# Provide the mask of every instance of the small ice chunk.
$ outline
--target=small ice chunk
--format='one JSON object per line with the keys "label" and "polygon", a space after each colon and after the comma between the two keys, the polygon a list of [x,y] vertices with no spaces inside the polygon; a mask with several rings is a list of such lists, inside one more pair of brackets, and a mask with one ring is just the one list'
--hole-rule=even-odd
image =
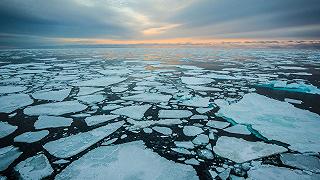
{"label": "small ice chunk", "polygon": [[129,106],[121,108],[111,111],[112,114],[123,115],[129,117],[133,119],[135,119],[139,120],[143,118],[145,113],[151,106],[152,105],[131,105],[133,106]]}
{"label": "small ice chunk", "polygon": [[245,125],[236,124],[236,125],[230,127],[223,130],[231,133],[239,134],[250,135],[251,133]]}
{"label": "small ice chunk", "polygon": [[40,115],[60,115],[69,113],[73,113],[85,110],[88,107],[82,104],[77,101],[62,101],[64,102],[59,102],[43,104],[32,106],[28,107],[24,109],[24,114],[31,116]]}
{"label": "small ice chunk", "polygon": [[192,112],[188,110],[160,110],[159,113],[158,117],[161,118],[186,118],[191,116],[192,114]]}
{"label": "small ice chunk", "polygon": [[221,179],[222,180],[227,180],[230,174],[231,170],[231,168],[229,168],[225,170],[218,175]]}
{"label": "small ice chunk", "polygon": [[17,147],[12,146],[8,146],[0,149],[0,171],[2,171],[8,168],[9,165],[19,157],[22,153]]}
{"label": "small ice chunk", "polygon": [[192,126],[185,126],[183,129],[183,133],[187,136],[195,136],[199,134],[203,133],[203,131],[200,127]]}
{"label": "small ice chunk", "polygon": [[106,174],[108,179],[116,180],[125,179],[138,179],[179,180],[186,180],[184,179],[193,180],[198,179],[196,171],[190,166],[173,162],[166,159],[149,149],[146,149],[142,141],[137,141],[118,145],[108,146],[101,146],[92,150],[77,160],[73,162],[60,173],[56,177],[57,180],[63,179],[106,179]]}
{"label": "small ice chunk", "polygon": [[29,105],[33,103],[33,100],[28,96],[30,95],[24,94],[11,94],[13,95],[1,96],[0,99],[0,112],[5,113],[10,113],[18,109]]}
{"label": "small ice chunk", "polygon": [[299,154],[294,154],[284,153],[286,154],[281,154],[280,158],[283,163],[284,164],[288,166],[289,166],[317,173],[320,173],[320,159],[314,156]]}
{"label": "small ice chunk", "polygon": [[93,116],[85,118],[85,120],[84,120],[88,126],[91,126],[106,122],[114,119],[119,117],[119,115],[96,115],[94,116]]}
{"label": "small ice chunk", "polygon": [[196,91],[208,91],[219,92],[224,91],[222,89],[214,87],[199,86],[195,86],[189,85],[191,86],[187,86],[187,87]]}
{"label": "small ice chunk", "polygon": [[197,85],[208,84],[214,82],[214,80],[208,78],[204,78],[188,77],[181,77],[182,84],[183,83],[189,85]]}
{"label": "small ice chunk", "polygon": [[172,134],[172,130],[171,129],[167,127],[162,127],[156,126],[152,128],[154,130],[162,134],[167,135],[171,135]]}
{"label": "small ice chunk", "polygon": [[115,138],[111,139],[101,144],[102,145],[109,145],[113,143],[118,140],[118,138]]}
{"label": "small ice chunk", "polygon": [[44,145],[44,148],[51,154],[56,157],[63,158],[65,158],[70,157],[79,153],[111,134],[121,127],[124,123],[124,121],[119,121],[121,122],[112,123],[87,132],[83,132],[63,138],[53,141],[49,142]]}
{"label": "small ice chunk", "polygon": [[177,147],[189,149],[193,149],[194,148],[194,144],[190,141],[175,141],[174,143]]}
{"label": "small ice chunk", "polygon": [[48,91],[42,91],[36,92],[31,94],[33,98],[43,100],[61,101],[62,101],[69,96],[70,92],[71,92],[71,88],[67,88],[67,89],[58,90]]}
{"label": "small ice chunk", "polygon": [[190,151],[184,148],[172,148],[170,149],[176,152],[181,154],[185,154],[189,155],[192,153]]}
{"label": "small ice chunk", "polygon": [[[219,137],[217,141],[215,146],[213,147],[213,151],[218,155],[236,162],[237,163],[241,163],[252,160],[260,158],[279,153],[287,151],[287,149],[283,147],[277,145],[262,143],[264,142],[252,142],[237,138],[232,137],[222,136],[223,137]],[[238,150],[241,149],[241,151]]]}
{"label": "small ice chunk", "polygon": [[142,102],[159,103],[164,102],[168,102],[170,100],[172,96],[170,95],[166,95],[155,93],[143,93],[141,94],[133,95],[131,96],[123,97],[120,99],[129,100]]}
{"label": "small ice chunk", "polygon": [[40,154],[35,156],[27,158],[27,159],[21,162],[14,168],[19,174],[21,179],[26,179],[39,180],[49,176],[53,173],[53,170],[47,158],[44,154]]}
{"label": "small ice chunk", "polygon": [[197,137],[193,139],[192,142],[196,145],[205,145],[209,143],[209,139],[207,135],[201,134],[200,134],[196,136]]}
{"label": "small ice chunk", "polygon": [[198,155],[203,158],[208,159],[214,159],[214,156],[211,150],[206,149],[202,149],[198,151]]}
{"label": "small ice chunk", "polygon": [[27,132],[17,136],[14,138],[14,142],[18,142],[31,143],[39,141],[45,137],[49,134],[49,131],[47,130],[41,130],[43,131]]}
{"label": "small ice chunk", "polygon": [[209,103],[210,97],[205,97],[205,98],[197,96],[195,97],[194,97],[188,100],[183,101],[180,103],[178,104],[186,106],[199,107],[208,107],[209,105]]}
{"label": "small ice chunk", "polygon": [[288,102],[292,104],[302,104],[302,102],[303,101],[294,99],[286,98],[283,100],[286,102]]}
{"label": "small ice chunk", "polygon": [[18,127],[16,126],[10,125],[9,123],[0,121],[0,138],[3,138],[9,135],[15,131]]}
{"label": "small ice chunk", "polygon": [[200,162],[194,158],[193,158],[183,161],[187,164],[194,165],[200,165]]}
{"label": "small ice chunk", "polygon": [[16,86],[8,85],[6,86],[0,86],[0,94],[14,93],[23,91],[27,89],[27,87],[23,86]]}
{"label": "small ice chunk", "polygon": [[222,129],[230,125],[230,123],[226,122],[218,121],[210,120],[206,125],[213,128]]}
{"label": "small ice chunk", "polygon": [[208,116],[204,115],[194,115],[189,118],[191,119],[199,119],[204,120],[208,119]]}
{"label": "small ice chunk", "polygon": [[154,131],[150,128],[143,128],[143,131],[148,134],[152,133]]}
{"label": "small ice chunk", "polygon": [[54,128],[59,127],[65,127],[70,126],[73,121],[73,119],[72,118],[68,118],[55,116],[49,116],[43,115],[45,116],[39,116],[37,122],[36,120],[35,125],[34,123],[35,129]]}

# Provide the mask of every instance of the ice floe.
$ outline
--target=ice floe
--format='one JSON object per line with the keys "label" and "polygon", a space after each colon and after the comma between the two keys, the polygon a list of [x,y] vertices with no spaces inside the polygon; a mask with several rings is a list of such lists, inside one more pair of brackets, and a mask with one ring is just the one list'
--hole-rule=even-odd
{"label": "ice floe", "polygon": [[205,145],[209,143],[209,139],[207,135],[201,134],[197,135],[192,141],[195,145]]}
{"label": "ice floe", "polygon": [[209,105],[209,103],[210,97],[202,97],[197,96],[193,97],[191,99],[182,101],[182,102],[178,104],[188,106],[199,107],[208,107]]}
{"label": "ice floe", "polygon": [[295,154],[283,153],[285,154],[281,154],[280,158],[283,163],[284,164],[288,166],[289,166],[301,169],[301,170],[305,170],[317,173],[320,173],[320,160],[318,157],[309,155],[299,154]]}
{"label": "ice floe", "polygon": [[199,85],[212,83],[214,80],[208,78],[204,78],[188,77],[181,77],[182,84],[183,83],[189,85]]}
{"label": "ice floe", "polygon": [[70,126],[73,121],[73,119],[72,118],[68,118],[56,116],[50,116],[43,115],[39,116],[37,122],[36,120],[35,125],[34,123],[35,129],[55,128],[58,127],[65,127]]}
{"label": "ice floe", "polygon": [[22,134],[15,137],[14,140],[16,142],[32,143],[35,142],[39,141],[45,137],[49,134],[49,131],[47,130],[41,130],[43,131],[27,132]]}
{"label": "ice floe", "polygon": [[320,132],[318,127],[320,122],[320,116],[309,111],[300,109],[295,107],[291,104],[273,99],[255,93],[245,94],[239,102],[229,105],[223,105],[219,107],[221,108],[217,113],[217,115],[241,124],[251,124],[253,129],[257,130],[261,135],[271,140],[275,140],[290,144],[290,148],[302,152],[306,152],[311,151],[316,152],[320,152]]}
{"label": "ice floe", "polygon": [[13,93],[24,91],[28,88],[24,86],[16,86],[8,85],[6,86],[0,86],[0,94],[4,94]]}
{"label": "ice floe", "polygon": [[311,84],[306,84],[302,82],[297,82],[289,83],[286,81],[271,81],[265,84],[260,84],[259,86],[265,87],[269,87],[274,89],[281,90],[296,92],[314,94],[320,94],[320,89],[315,86]]}
{"label": "ice floe", "polygon": [[66,158],[77,154],[83,151],[94,144],[111,134],[121,127],[124,123],[123,121],[119,121],[121,122],[112,123],[87,132],[84,132],[73,135],[53,141],[49,142],[44,145],[44,148],[51,154],[56,157],[62,158]]}
{"label": "ice floe", "polygon": [[230,127],[223,130],[231,133],[242,134],[247,135],[251,134],[251,133],[245,125],[236,124],[236,125]]}
{"label": "ice floe", "polygon": [[192,112],[188,110],[160,110],[158,116],[160,118],[186,118],[191,116],[192,114]]}
{"label": "ice floe", "polygon": [[87,87],[79,87],[79,91],[77,95],[79,96],[88,95],[92,94],[99,91],[102,91],[104,88]]}
{"label": "ice floe", "polygon": [[105,97],[103,95],[97,94],[99,95],[88,95],[77,97],[78,100],[85,103],[89,104],[103,102],[101,101],[105,100]]}
{"label": "ice floe", "polygon": [[51,175],[53,172],[53,170],[47,158],[44,154],[40,154],[32,157],[30,157],[16,165],[14,169],[15,169],[15,171],[19,173],[19,178],[21,179],[40,180]]}
{"label": "ice floe", "polygon": [[17,147],[12,146],[8,146],[0,149],[0,171],[2,171],[8,168],[9,165],[19,157],[22,153]]}
{"label": "ice floe", "polygon": [[133,119],[137,119],[138,120],[143,118],[145,113],[151,106],[152,105],[131,105],[133,106],[129,106],[121,108],[111,111],[112,115],[113,114],[121,115],[129,117]]}
{"label": "ice floe", "polygon": [[170,128],[166,127],[165,127],[156,126],[151,129],[156,130],[154,131],[158,132],[165,135],[171,135],[172,134],[172,130]]}
{"label": "ice floe", "polygon": [[47,91],[49,90],[43,91],[39,91],[31,94],[32,97],[36,99],[45,100],[59,101],[63,101],[66,97],[67,98],[71,91],[71,88],[67,88],[69,89],[55,90]]}
{"label": "ice floe", "polygon": [[219,137],[217,141],[215,146],[213,147],[213,151],[218,155],[236,162],[237,163],[241,163],[252,160],[279,153],[281,153],[287,151],[287,149],[283,147],[276,145],[272,144],[268,144],[261,142],[252,142],[248,141],[238,138],[224,136],[220,137]]}
{"label": "ice floe", "polygon": [[73,113],[85,110],[88,107],[82,104],[77,101],[62,101],[64,102],[59,102],[43,104],[32,106],[28,107],[24,109],[24,114],[31,116],[40,115],[61,115],[69,113]]}
{"label": "ice floe", "polygon": [[203,133],[203,131],[200,127],[192,126],[184,126],[183,131],[183,133],[187,136],[195,136],[199,134]]}
{"label": "ice floe", "polygon": [[93,116],[85,118],[85,120],[84,120],[88,126],[91,126],[106,122],[114,119],[119,117],[119,115],[96,115],[94,116]]}
{"label": "ice floe", "polygon": [[9,135],[15,131],[18,127],[16,126],[10,125],[9,123],[0,121],[0,138],[3,138]]}
{"label": "ice floe", "polygon": [[77,160],[72,163],[58,175],[56,177],[57,180],[62,179],[105,179],[107,174],[108,179],[118,180],[125,179],[142,179],[175,180],[198,179],[196,172],[191,166],[180,164],[167,160],[151,150],[146,149],[142,141],[137,141],[119,145],[109,146],[102,146],[95,149],[86,154],[78,160]]}
{"label": "ice floe", "polygon": [[208,121],[206,125],[213,128],[221,129],[225,128],[231,124],[227,122],[226,122],[211,120],[209,121]]}
{"label": "ice floe", "polygon": [[128,100],[144,102],[158,103],[163,102],[168,102],[170,100],[171,96],[172,95],[166,95],[155,93],[141,93],[143,94],[139,94],[125,97],[121,97],[121,99]]}
{"label": "ice floe", "polygon": [[29,95],[25,94],[11,94],[13,95],[1,96],[0,99],[0,112],[6,113],[10,113],[18,109],[29,105],[33,103],[33,101],[30,97]]}
{"label": "ice floe", "polygon": [[84,81],[80,81],[80,82],[74,84],[75,86],[79,86],[94,87],[105,87],[110,85],[119,83],[126,80],[126,78],[124,78],[117,76],[109,76],[107,77],[102,77],[89,80]]}

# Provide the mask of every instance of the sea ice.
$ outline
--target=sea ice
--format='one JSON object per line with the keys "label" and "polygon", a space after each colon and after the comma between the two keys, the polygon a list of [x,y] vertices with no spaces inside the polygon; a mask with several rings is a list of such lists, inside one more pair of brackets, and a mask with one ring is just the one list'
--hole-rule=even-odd
{"label": "sea ice", "polygon": [[208,121],[206,125],[213,128],[222,129],[230,125],[231,124],[227,122],[217,121],[211,120],[209,121]]}
{"label": "sea ice", "polygon": [[8,85],[6,86],[0,86],[0,94],[14,93],[23,91],[27,89],[27,87],[23,86],[18,86]]}
{"label": "sea ice", "polygon": [[80,96],[93,94],[93,93],[104,90],[104,88],[87,87],[79,87],[79,93],[76,95]]}
{"label": "sea ice", "polygon": [[289,83],[286,81],[269,81],[271,82],[267,82],[269,83],[258,85],[264,87],[269,87],[274,89],[288,91],[297,92],[313,94],[320,94],[320,89],[315,86],[311,84],[306,84],[302,82],[294,83]]}
{"label": "sea ice", "polygon": [[56,157],[63,158],[65,158],[70,157],[79,153],[111,134],[121,127],[124,123],[124,121],[119,121],[121,122],[112,123],[87,132],[83,132],[63,138],[53,141],[49,142],[44,145],[44,148],[51,154]]}
{"label": "sea ice", "polygon": [[232,76],[223,74],[209,73],[210,74],[203,75],[200,77],[207,78],[217,79],[224,80],[234,80],[239,79],[239,78]]}
{"label": "sea ice", "polygon": [[252,134],[251,133],[245,125],[236,124],[236,125],[230,127],[223,130],[231,133],[241,134],[248,135]]}
{"label": "sea ice", "polygon": [[205,145],[209,143],[209,139],[207,135],[201,134],[197,135],[192,141],[195,145]]}
{"label": "sea ice", "polygon": [[195,97],[190,98],[192,99],[182,101],[182,102],[178,104],[186,106],[201,107],[208,107],[209,105],[209,103],[210,97],[206,97],[202,98],[204,97],[195,96]]}
{"label": "sea ice", "polygon": [[181,77],[182,83],[189,85],[197,85],[208,84],[214,82],[214,80],[208,78],[204,78],[188,77]]}
{"label": "sea ice", "polygon": [[96,103],[101,102],[106,99],[105,98],[103,95],[98,94],[96,95],[88,95],[77,97],[78,100],[88,104]]}
{"label": "sea ice", "polygon": [[157,103],[164,102],[168,102],[172,96],[170,95],[166,95],[155,93],[144,93],[140,94],[130,96],[120,98],[122,99],[127,100],[128,100],[144,102]]}
{"label": "sea ice", "polygon": [[119,117],[119,115],[97,115],[93,116],[85,118],[85,120],[84,120],[88,126],[90,126],[97,125],[97,124],[109,121]]}
{"label": "sea ice", "polygon": [[191,116],[192,114],[192,112],[188,110],[159,110],[159,114],[158,117],[161,118],[186,118]]}
{"label": "sea ice", "polygon": [[277,145],[262,143],[264,142],[252,142],[237,138],[232,137],[222,136],[223,137],[219,137],[217,141],[215,146],[213,147],[213,151],[218,155],[236,162],[237,163],[241,163],[252,160],[260,158],[279,153],[287,151],[287,149],[283,147]]}
{"label": "sea ice", "polygon": [[165,135],[171,135],[172,134],[172,130],[170,128],[166,127],[165,127],[156,126],[151,129],[156,130],[154,131],[158,132]]}
{"label": "sea ice", "polygon": [[210,91],[219,92],[224,91],[222,89],[214,87],[199,86],[195,86],[189,85],[191,86],[187,86],[187,87],[196,91]]}
{"label": "sea ice", "polygon": [[174,143],[177,147],[189,149],[193,149],[194,148],[194,144],[190,141],[175,141]]}
{"label": "sea ice", "polygon": [[201,128],[194,126],[184,126],[183,131],[183,133],[187,136],[195,136],[204,132],[203,131]]}
{"label": "sea ice", "polygon": [[43,100],[61,101],[62,101],[66,98],[67,98],[71,91],[71,88],[66,88],[68,89],[57,90],[47,91],[49,90],[43,91],[39,91],[31,94],[33,98]]}
{"label": "sea ice", "polygon": [[18,142],[31,143],[39,141],[45,137],[49,134],[49,131],[47,130],[41,130],[43,131],[27,132],[17,136],[14,138],[14,142]]}
{"label": "sea ice", "polygon": [[283,163],[284,164],[288,166],[289,166],[317,173],[320,173],[320,159],[317,157],[309,155],[298,154],[294,154],[284,153],[286,154],[281,154],[280,158]]}
{"label": "sea ice", "polygon": [[245,94],[239,102],[229,105],[220,104],[220,110],[215,114],[217,115],[234,121],[241,124],[251,124],[253,129],[257,130],[261,135],[271,140],[275,140],[290,144],[290,149],[302,152],[320,152],[320,133],[319,128],[320,116],[315,113],[297,108],[291,104],[273,99],[255,93]]}
{"label": "sea ice", "polygon": [[133,106],[129,106],[121,108],[111,111],[112,114],[123,115],[129,117],[133,119],[135,119],[139,120],[143,118],[145,113],[151,106],[152,105],[131,105]]}
{"label": "sea ice", "polygon": [[30,95],[24,94],[11,94],[13,95],[1,96],[0,99],[0,112],[6,113],[10,113],[16,110],[25,106],[27,106],[33,103],[33,100],[28,96]]}
{"label": "sea ice", "polygon": [[40,154],[35,156],[27,158],[27,159],[21,162],[14,168],[19,174],[21,179],[40,180],[51,175],[53,172],[53,170],[47,158],[44,154]]}
{"label": "sea ice", "polygon": [[136,141],[119,145],[109,146],[101,146],[91,151],[72,163],[65,169],[61,173],[56,176],[56,180],[63,179],[105,179],[107,174],[108,179],[116,180],[129,179],[142,179],[149,180],[147,179],[168,180],[185,180],[198,179],[196,172],[191,166],[180,164],[163,158],[156,153],[149,149],[146,149],[142,141]]}
{"label": "sea ice", "polygon": [[89,80],[78,82],[73,85],[77,86],[94,87],[105,87],[110,85],[119,83],[126,80],[126,78],[124,78],[117,76],[110,76],[106,77],[102,77]]}
{"label": "sea ice", "polygon": [[0,121],[0,138],[3,138],[9,135],[15,131],[18,127],[16,126],[10,125],[9,123]]}
{"label": "sea ice", "polygon": [[8,168],[8,166],[22,154],[22,152],[16,147],[12,146],[8,146],[0,149],[0,171],[2,171]]}
{"label": "sea ice", "polygon": [[170,149],[176,152],[181,154],[185,154],[189,155],[192,153],[190,151],[184,148],[172,148]]}
{"label": "sea ice", "polygon": [[77,112],[82,111],[88,107],[82,104],[77,101],[62,101],[64,102],[59,102],[43,104],[32,106],[28,107],[24,109],[24,114],[31,116],[40,115],[61,115],[69,113],[73,113]]}
{"label": "sea ice", "polygon": [[73,119],[72,118],[68,118],[55,116],[49,116],[43,115],[39,116],[37,122],[36,120],[35,125],[34,123],[35,129],[54,128],[59,127],[65,127],[70,126],[73,121]]}

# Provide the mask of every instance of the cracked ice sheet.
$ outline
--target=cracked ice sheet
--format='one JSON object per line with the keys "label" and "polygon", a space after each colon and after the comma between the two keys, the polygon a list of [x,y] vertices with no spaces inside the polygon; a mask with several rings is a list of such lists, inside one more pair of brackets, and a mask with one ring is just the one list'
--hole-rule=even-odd
{"label": "cracked ice sheet", "polygon": [[11,94],[13,95],[1,96],[0,99],[0,112],[6,113],[10,113],[16,110],[25,106],[27,106],[33,103],[33,100],[28,96],[30,95],[24,94]]}
{"label": "cracked ice sheet", "polygon": [[305,180],[309,179],[312,180],[316,180],[320,178],[320,174],[308,174],[305,172],[298,170],[294,170],[282,167],[278,167],[269,165],[262,165],[264,166],[251,168],[248,172],[248,179],[251,180],[289,180],[287,179],[294,180]]}
{"label": "cracked ice sheet", "polygon": [[6,146],[8,147],[1,148],[0,151],[0,171],[2,171],[8,168],[8,166],[22,154],[22,153],[17,147],[11,146]]}
{"label": "cracked ice sheet", "polygon": [[110,76],[108,77],[102,77],[89,80],[79,82],[74,84],[76,86],[84,86],[89,87],[94,86],[101,87],[105,87],[110,85],[119,83],[126,80],[128,78],[122,78],[118,76]]}
{"label": "cracked ice sheet", "polygon": [[77,112],[82,111],[88,107],[82,104],[77,101],[64,101],[62,102],[50,103],[37,105],[28,107],[24,109],[24,114],[31,116],[36,115],[61,115],[69,113],[73,113]]}
{"label": "cracked ice sheet", "polygon": [[294,154],[284,153],[286,154],[281,154],[280,158],[283,163],[284,164],[288,166],[295,167],[300,169],[318,173],[320,173],[320,160],[318,157],[309,155],[299,154]]}
{"label": "cracked ice sheet", "polygon": [[7,136],[14,132],[18,127],[16,126],[10,125],[9,123],[0,121],[0,138],[6,137]]}
{"label": "cracked ice sheet", "polygon": [[[277,145],[262,143],[264,142],[252,142],[237,138],[232,137],[222,136],[223,137],[219,137],[217,141],[215,146],[213,147],[213,151],[220,156],[231,160],[237,163],[241,163],[252,160],[260,158],[279,153],[285,152],[288,150],[285,148]],[[241,151],[238,150],[241,149]]]}
{"label": "cracked ice sheet", "polygon": [[291,104],[273,99],[255,93],[251,93],[245,95],[239,102],[229,105],[220,103],[220,110],[215,114],[217,115],[234,121],[241,124],[251,124],[253,129],[257,130],[260,134],[270,140],[275,140],[290,144],[290,149],[302,152],[307,152],[311,151],[316,152],[320,152],[320,133],[319,128],[320,120],[320,116],[309,111],[300,109],[295,107]]}
{"label": "cracked ice sheet", "polygon": [[139,120],[143,118],[145,113],[151,106],[152,105],[132,105],[134,106],[129,106],[121,108],[111,111],[112,114],[122,115],[126,116],[130,118]]}
{"label": "cracked ice sheet", "polygon": [[87,132],[84,132],[73,135],[53,141],[49,142],[44,145],[44,148],[51,154],[56,157],[63,158],[65,158],[73,156],[83,151],[117,130],[124,124],[124,121],[119,121],[121,122],[112,123]]}
{"label": "cracked ice sheet", "polygon": [[191,166],[177,163],[166,159],[149,149],[147,149],[142,141],[137,141],[133,142],[111,146],[102,146],[95,149],[86,154],[78,160],[77,160],[72,163],[65,169],[61,173],[56,176],[56,179],[105,179],[107,174],[108,179],[118,180],[127,179],[138,179],[147,180],[151,179],[164,180],[185,180],[198,179],[196,172]]}
{"label": "cracked ice sheet", "polygon": [[69,89],[56,90],[48,91],[42,91],[36,92],[32,94],[31,94],[33,98],[43,100],[61,101],[62,101],[66,98],[67,98],[71,91],[71,88],[67,88]]}
{"label": "cracked ice sheet", "polygon": [[128,100],[144,102],[158,103],[163,102],[168,102],[172,96],[170,95],[166,95],[155,93],[144,93],[135,95],[131,96],[123,97],[120,99]]}
{"label": "cracked ice sheet", "polygon": [[51,175],[53,172],[53,170],[47,158],[44,154],[40,154],[35,156],[27,158],[27,159],[21,162],[14,168],[19,174],[21,179],[26,179],[39,180]]}

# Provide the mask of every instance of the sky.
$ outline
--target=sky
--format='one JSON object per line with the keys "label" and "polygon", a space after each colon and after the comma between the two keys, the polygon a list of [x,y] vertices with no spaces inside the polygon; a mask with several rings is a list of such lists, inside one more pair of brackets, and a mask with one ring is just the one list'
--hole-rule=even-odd
{"label": "sky", "polygon": [[72,44],[108,44],[175,43],[207,43],[218,42],[271,41],[277,40],[281,41],[320,40],[320,0],[314,0],[0,0],[0,47],[25,47]]}

